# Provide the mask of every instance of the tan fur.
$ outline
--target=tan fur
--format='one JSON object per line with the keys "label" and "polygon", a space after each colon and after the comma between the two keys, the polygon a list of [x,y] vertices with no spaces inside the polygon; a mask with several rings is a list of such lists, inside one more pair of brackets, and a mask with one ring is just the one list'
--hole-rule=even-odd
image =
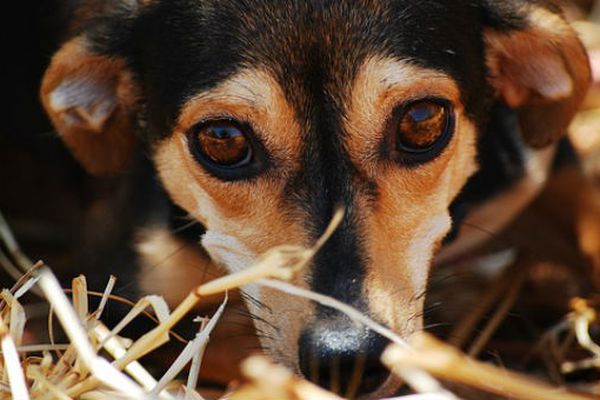
{"label": "tan fur", "polygon": [[[61,137],[76,157],[90,173],[99,175],[116,173],[126,166],[136,142],[132,132],[132,112],[137,99],[137,88],[131,75],[127,70],[123,59],[109,57],[92,54],[86,48],[85,38],[77,37],[68,42],[53,58],[42,82],[41,93],[42,103]],[[87,101],[83,104],[68,104],[64,106],[53,100],[53,95],[58,88],[70,82],[82,82],[81,86],[89,85],[101,88],[103,98],[95,99],[95,93],[86,93],[75,99],[75,103],[85,97]],[[114,102],[100,118],[93,118],[93,114],[98,112],[98,107]]]}
{"label": "tan fur", "polygon": [[[348,149],[357,167],[378,185],[378,198],[373,206],[365,199],[359,200],[359,213],[364,225],[361,230],[367,249],[369,264],[364,285],[371,311],[398,332],[409,333],[420,327],[420,317],[415,316],[422,307],[423,298],[415,299],[416,294],[425,289],[430,261],[436,246],[451,226],[447,208],[467,179],[476,170],[475,155],[475,129],[473,124],[464,114],[457,85],[451,78],[439,72],[425,69],[397,60],[375,57],[368,60],[362,67],[354,82],[351,101],[346,113],[346,128],[349,134]],[[457,120],[455,133],[447,148],[435,160],[413,168],[405,168],[377,159],[379,143],[383,141],[384,127],[394,107],[407,101],[424,97],[439,97],[448,99],[453,103]]]}
{"label": "tan fur", "polygon": [[590,80],[590,67],[585,51],[574,30],[559,16],[541,7],[531,6],[528,16],[529,29],[521,30],[514,30],[507,33],[488,29],[485,34],[487,49],[487,62],[492,75],[492,82],[499,94],[509,106],[520,110],[520,121],[525,139],[533,147],[542,147],[564,134],[587,90]]}

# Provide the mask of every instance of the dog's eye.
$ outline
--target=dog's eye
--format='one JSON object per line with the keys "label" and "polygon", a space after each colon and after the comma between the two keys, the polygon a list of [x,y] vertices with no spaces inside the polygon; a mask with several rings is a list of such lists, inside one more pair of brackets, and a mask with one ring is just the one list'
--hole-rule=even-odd
{"label": "dog's eye", "polygon": [[403,108],[397,128],[397,141],[396,146],[398,151],[412,153],[425,153],[435,148],[437,144],[447,137],[451,127],[451,113],[448,106],[440,102],[433,100],[419,100],[408,105]]}
{"label": "dog's eye", "polygon": [[221,168],[237,168],[249,164],[252,158],[252,148],[242,126],[234,121],[226,120],[219,120],[202,123],[193,130],[192,135],[192,145],[195,151],[200,158]]}

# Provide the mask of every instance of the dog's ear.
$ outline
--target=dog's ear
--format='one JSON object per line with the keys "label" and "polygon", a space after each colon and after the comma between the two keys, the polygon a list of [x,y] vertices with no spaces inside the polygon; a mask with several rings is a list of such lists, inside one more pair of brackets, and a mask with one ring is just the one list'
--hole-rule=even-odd
{"label": "dog's ear", "polygon": [[135,111],[138,100],[138,90],[124,58],[97,53],[84,34],[70,40],[54,55],[42,81],[41,92],[41,100],[52,122],[63,140],[88,172],[98,175],[116,174],[125,167],[136,144],[134,132]]}
{"label": "dog's ear", "polygon": [[522,0],[509,0],[503,1],[483,0],[486,24],[485,31],[486,53],[491,82],[499,97],[510,107],[518,111],[521,128],[526,142],[533,147],[542,147],[554,141],[564,134],[586,93],[590,82],[590,68],[586,52],[574,31],[560,14],[560,10],[542,6],[539,2],[533,2]]}

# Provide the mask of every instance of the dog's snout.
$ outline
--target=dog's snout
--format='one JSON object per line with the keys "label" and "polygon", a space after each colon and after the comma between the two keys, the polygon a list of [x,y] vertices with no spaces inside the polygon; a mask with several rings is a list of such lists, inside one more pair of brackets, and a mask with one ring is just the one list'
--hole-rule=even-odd
{"label": "dog's snout", "polygon": [[329,390],[333,391],[350,398],[370,393],[379,388],[385,381],[389,375],[389,371],[381,364],[380,359],[381,354],[389,342],[384,338],[362,326],[357,325],[346,318],[345,320],[320,320],[304,329],[299,341],[299,359],[300,369],[306,378]]}

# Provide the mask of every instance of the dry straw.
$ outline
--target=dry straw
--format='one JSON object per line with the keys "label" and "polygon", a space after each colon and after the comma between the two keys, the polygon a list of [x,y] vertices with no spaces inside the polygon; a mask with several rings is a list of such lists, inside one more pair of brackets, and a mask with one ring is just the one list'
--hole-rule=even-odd
{"label": "dry straw", "polygon": [[[196,389],[203,354],[211,333],[226,306],[226,300],[209,320],[203,320],[194,339],[189,342],[164,375],[157,379],[137,360],[170,340],[170,329],[185,316],[206,296],[227,291],[252,283],[276,289],[293,296],[303,297],[343,312],[357,323],[363,324],[389,339],[393,344],[383,355],[384,362],[418,393],[398,398],[404,400],[444,400],[459,398],[444,388],[433,376],[474,387],[483,391],[527,399],[584,400],[585,396],[552,387],[529,378],[475,360],[423,333],[415,335],[408,343],[402,338],[351,307],[336,300],[286,283],[296,272],[305,266],[337,227],[342,217],[342,211],[338,211],[323,236],[310,249],[285,245],[267,252],[257,264],[241,272],[212,281],[194,289],[182,303],[171,312],[160,296],[146,296],[133,305],[129,313],[110,331],[102,322],[101,317],[107,302],[115,298],[111,293],[116,279],[111,276],[96,309],[89,310],[88,298],[92,293],[87,288],[85,277],[81,276],[73,280],[70,301],[48,267],[39,262],[33,265],[21,251],[0,213],[0,263],[18,282],[10,289],[4,289],[0,295],[0,341],[2,351],[0,385],[0,398],[30,399],[108,399],[123,398],[146,399],[204,399]],[[254,356],[243,362],[242,371],[248,383],[223,398],[238,400],[333,400],[341,398],[298,377],[260,356]],[[53,338],[47,343],[22,345],[27,318],[19,299],[36,288],[49,304],[69,339],[68,343],[56,344]],[[580,362],[562,360],[564,371],[600,364],[600,348],[589,336],[590,325],[596,318],[594,308],[581,299],[573,305],[574,310],[560,327],[573,332],[579,343],[591,353],[590,358]],[[135,342],[118,334],[150,307],[159,324]],[[190,369],[184,383],[178,381],[188,364]],[[499,319],[506,313],[506,307],[501,307]],[[112,359],[99,356],[101,349]]]}

